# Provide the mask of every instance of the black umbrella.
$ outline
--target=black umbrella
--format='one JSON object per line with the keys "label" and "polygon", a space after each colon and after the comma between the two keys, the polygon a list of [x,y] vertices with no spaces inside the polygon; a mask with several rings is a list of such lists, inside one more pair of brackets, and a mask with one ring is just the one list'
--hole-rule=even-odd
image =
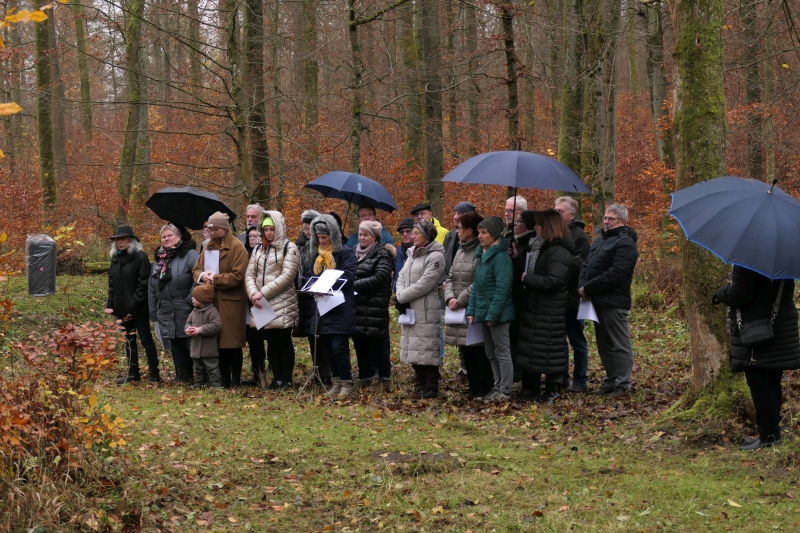
{"label": "black umbrella", "polygon": [[236,213],[223,202],[219,198],[216,194],[191,187],[168,187],[155,192],[144,204],[149,208],[161,219],[182,225],[194,230],[202,229],[209,216],[218,211],[228,214],[232,222],[237,217]]}

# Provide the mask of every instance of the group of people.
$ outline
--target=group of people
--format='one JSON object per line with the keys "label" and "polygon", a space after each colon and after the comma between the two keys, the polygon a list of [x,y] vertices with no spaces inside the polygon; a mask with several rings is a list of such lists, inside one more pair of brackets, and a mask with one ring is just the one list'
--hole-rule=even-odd
{"label": "group of people", "polygon": [[[468,384],[470,397],[499,402],[510,398],[514,381],[521,381],[520,398],[552,403],[565,391],[588,392],[588,346],[578,314],[580,299],[591,300],[600,319],[596,327],[597,346],[606,375],[598,394],[620,397],[630,390],[633,356],[627,318],[631,305],[630,286],[638,255],[635,231],[627,225],[628,211],[620,203],[607,207],[601,233],[590,243],[573,197],[559,197],[552,209],[528,210],[526,199],[516,196],[507,200],[503,217],[480,215],[473,204],[464,200],[454,207],[452,231],[442,227],[429,203],[417,204],[398,226],[399,244],[378,220],[373,205],[358,208],[358,229],[345,240],[339,216],[308,210],[301,213],[302,232],[296,242],[289,240],[284,214],[253,204],[246,208],[247,229],[235,237],[227,215],[214,212],[205,225],[200,250],[186,229],[170,222],[162,227],[152,264],[130,226],[120,225],[112,238],[107,311],[117,316],[126,333],[128,370],[117,383],[141,380],[136,337],[147,353],[147,380],[160,382],[159,363],[149,321],[156,322],[156,334],[172,352],[177,382],[224,387],[261,384],[274,391],[293,387],[295,356],[293,337],[306,337],[320,379],[333,395],[347,397],[359,386],[391,391],[390,306],[396,307],[401,325],[400,361],[412,366],[415,377],[413,397],[424,399],[438,396],[445,345],[457,346],[461,375]],[[308,280],[331,268],[341,271],[343,303],[324,313],[318,312],[315,296],[302,289]],[[258,329],[249,309],[270,307],[275,318]],[[248,347],[253,376],[242,380],[243,348]],[[356,375],[351,366],[350,346],[351,339],[358,366]],[[570,380],[569,346],[574,351],[574,369]]]}

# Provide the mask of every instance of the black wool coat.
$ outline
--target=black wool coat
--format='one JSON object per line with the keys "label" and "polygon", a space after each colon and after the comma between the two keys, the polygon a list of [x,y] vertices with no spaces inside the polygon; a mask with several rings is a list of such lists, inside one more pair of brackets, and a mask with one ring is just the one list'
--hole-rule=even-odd
{"label": "black wool coat", "polygon": [[355,289],[356,295],[356,327],[352,337],[368,338],[372,340],[381,340],[389,336],[389,302],[391,295],[391,287],[393,263],[392,258],[383,245],[377,243],[364,259],[359,262],[356,271]]}
{"label": "black wool coat", "polygon": [[108,296],[106,307],[113,309],[115,317],[121,318],[136,313],[148,313],[148,286],[151,264],[145,252],[139,249],[131,253],[130,249],[120,254],[115,254],[111,259],[108,275]]}
{"label": "black wool coat", "polygon": [[525,374],[560,374],[568,372],[568,355],[566,341],[566,314],[568,294],[568,284],[574,247],[570,236],[560,240],[544,243],[532,271],[527,274],[523,283],[525,289],[518,338],[515,350],[514,365]]}
{"label": "black wool coat", "polygon": [[585,222],[575,217],[568,225],[575,248],[573,255],[573,263],[571,268],[569,285],[568,286],[569,293],[568,306],[569,309],[578,309],[580,301],[580,296],[578,292],[578,285],[581,268],[589,253],[591,245],[589,238],[585,231]]}
{"label": "black wool coat", "polygon": [[794,280],[785,280],[777,315],[773,324],[774,337],[771,341],[749,347],[742,345],[740,338],[735,309],[740,309],[743,323],[757,319],[770,317],[774,303],[778,293],[780,282],[771,280],[751,270],[734,265],[731,276],[731,283],[720,287],[716,293],[716,300],[729,306],[729,317],[731,337],[731,369],[735,372],[742,371],[751,366],[775,370],[790,370],[800,368],[800,337],[798,333],[798,313],[794,303]]}
{"label": "black wool coat", "polygon": [[592,244],[588,256],[581,269],[578,286],[583,288],[595,307],[609,307],[625,309],[631,309],[631,287],[634,270],[638,259],[637,234],[632,228],[626,225],[612,230],[603,230],[600,236]]}

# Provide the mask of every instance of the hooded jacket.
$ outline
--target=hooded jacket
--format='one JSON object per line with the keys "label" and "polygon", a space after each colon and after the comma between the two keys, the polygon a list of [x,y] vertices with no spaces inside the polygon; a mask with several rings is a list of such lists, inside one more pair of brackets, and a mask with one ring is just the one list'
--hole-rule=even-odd
{"label": "hooded jacket", "polygon": [[500,324],[511,322],[515,317],[512,296],[512,288],[513,268],[511,259],[507,253],[508,241],[502,237],[485,250],[480,245],[474,257],[477,262],[472,289],[467,310],[467,316],[472,316],[474,322],[492,322]]}
{"label": "hooded jacket", "polygon": [[[318,238],[314,230],[314,225],[320,222],[325,222],[330,232],[330,239],[332,247],[332,253],[337,269],[343,271],[341,278],[347,280],[341,290],[345,298],[344,302],[326,314],[319,317],[318,334],[336,334],[351,335],[355,329],[356,318],[354,288],[357,266],[357,259],[353,250],[349,247],[342,244],[342,234],[336,221],[331,215],[323,214],[314,219],[311,224],[312,229],[309,245],[309,263],[304,277],[307,279],[314,276],[313,267],[318,255],[319,243]],[[315,331],[316,313],[313,307],[309,325],[309,335]]]}
{"label": "hooded jacket", "polygon": [[244,285],[244,280],[248,264],[248,255],[244,245],[228,230],[220,245],[211,240],[197,260],[192,272],[194,281],[198,282],[205,269],[205,252],[216,249],[220,251],[219,258],[219,268],[220,274],[215,274],[213,278],[214,290],[214,304],[219,312],[222,322],[222,329],[219,335],[219,349],[232,349],[244,347],[246,343],[245,333],[246,319],[249,308],[247,296]]}
{"label": "hooded jacket", "polygon": [[279,211],[265,211],[266,216],[272,218],[275,229],[275,238],[266,248],[262,245],[256,248],[250,259],[245,276],[245,286],[249,299],[258,292],[262,294],[276,315],[276,318],[266,325],[264,329],[284,329],[297,327],[299,319],[299,310],[295,284],[300,264],[300,254],[297,246],[287,238],[285,217]]}
{"label": "hooded jacket", "polygon": [[199,256],[194,240],[182,241],[175,256],[170,263],[171,280],[161,289],[159,280],[154,277],[157,261],[156,256],[149,277],[148,295],[149,311],[151,319],[157,322],[163,339],[186,338],[185,329],[186,321],[193,308],[190,295],[193,284],[192,270]]}
{"label": "hooded jacket", "polygon": [[433,241],[422,248],[412,247],[408,253],[408,258],[399,275],[396,288],[396,299],[398,303],[408,303],[415,314],[415,325],[401,325],[401,351],[400,358],[403,363],[433,366],[440,366],[442,362],[439,351],[440,345],[441,311],[438,290],[445,265],[444,249],[439,242]]}
{"label": "hooded jacket", "polygon": [[543,243],[536,261],[534,265],[529,265],[523,284],[525,289],[520,320],[518,338],[514,354],[514,366],[526,374],[558,374],[568,372],[568,354],[566,340],[566,317],[568,286],[574,248],[570,234],[561,239]]}
{"label": "hooded jacket", "polygon": [[631,290],[632,278],[638,257],[637,240],[637,233],[629,226],[625,225],[611,230],[602,230],[601,236],[592,243],[588,256],[582,266],[578,284],[590,298],[595,307],[610,307],[626,309],[631,309]]}
{"label": "hooded jacket", "polygon": [[193,359],[204,358],[213,358],[219,356],[218,347],[218,335],[222,328],[222,322],[219,313],[213,304],[209,304],[194,309],[188,317],[186,323],[186,327],[190,326],[201,328],[200,333],[191,337],[190,348],[190,355]]}
{"label": "hooded jacket", "polygon": [[362,260],[358,262],[355,285],[356,317],[356,329],[352,337],[363,337],[372,340],[381,340],[389,337],[389,300],[391,296],[392,262],[394,257],[388,252],[387,248],[394,250],[393,246],[377,242]]}
{"label": "hooded jacket", "polygon": [[[476,238],[470,241],[461,244],[456,253],[447,276],[444,289],[444,302],[446,306],[451,299],[456,298],[459,309],[465,309],[469,302],[477,263],[476,256],[480,241]],[[459,346],[466,346],[467,324],[447,324],[445,332],[445,344]]]}
{"label": "hooded jacket", "polygon": [[123,318],[129,315],[148,312],[147,306],[148,298],[148,280],[150,272],[150,262],[139,241],[135,239],[130,239],[127,249],[120,253],[116,245],[116,241],[112,241],[110,253],[111,260],[108,275],[108,296],[105,308],[113,308],[113,314],[118,318]]}

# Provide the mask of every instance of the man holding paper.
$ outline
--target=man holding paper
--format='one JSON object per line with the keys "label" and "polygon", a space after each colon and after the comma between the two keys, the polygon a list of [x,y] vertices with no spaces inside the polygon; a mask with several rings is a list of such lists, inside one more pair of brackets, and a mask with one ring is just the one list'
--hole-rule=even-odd
{"label": "man holding paper", "polygon": [[222,329],[219,335],[219,362],[222,386],[227,388],[240,386],[243,354],[242,350],[246,342],[245,334],[246,318],[248,310],[247,297],[244,286],[244,279],[248,263],[248,254],[243,244],[231,234],[228,215],[217,211],[209,217],[208,224],[211,239],[198,259],[192,271],[195,283],[211,283],[214,287],[214,304],[222,318]]}
{"label": "man holding paper", "polygon": [[621,204],[613,204],[605,210],[603,234],[593,242],[588,256],[582,267],[579,280],[579,294],[585,300],[591,300],[599,320],[595,328],[598,350],[606,375],[603,386],[595,393],[611,397],[623,396],[629,391],[633,364],[633,350],[629,331],[628,314],[631,307],[631,290],[632,278],[638,257],[637,234],[627,223],[629,210]]}

